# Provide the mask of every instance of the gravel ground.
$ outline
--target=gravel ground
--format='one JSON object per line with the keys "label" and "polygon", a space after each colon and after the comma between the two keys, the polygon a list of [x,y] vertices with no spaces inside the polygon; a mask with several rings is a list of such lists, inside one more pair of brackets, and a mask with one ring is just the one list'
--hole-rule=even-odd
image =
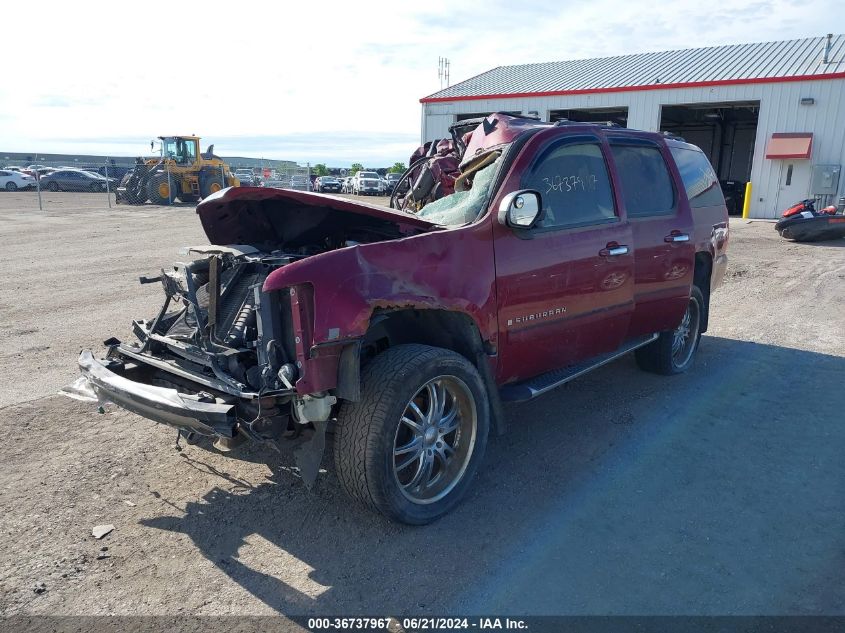
{"label": "gravel ground", "polygon": [[[346,502],[330,463],[311,493],[294,474],[292,445],[280,455],[253,447],[227,456],[195,446],[176,452],[173,431],[118,409],[100,415],[91,407],[53,394],[76,377],[75,360],[81,347],[99,348],[107,336],[128,337],[131,318],[148,317],[160,304],[160,288],[137,285],[137,278],[179,258],[178,247],[205,241],[192,208],[104,208],[102,195],[49,194],[48,212],[39,212],[30,193],[0,195],[0,381],[0,411],[8,440],[0,448],[0,614],[441,614],[449,612],[539,614],[845,614],[845,424],[845,241],[813,245],[782,242],[769,223],[734,220],[727,283],[713,298],[710,328],[691,372],[671,379],[642,373],[628,356],[528,404],[507,407],[509,434],[493,440],[472,491],[457,510],[434,525],[418,529],[391,524]],[[91,538],[91,528],[112,523],[116,529],[102,540]]]}

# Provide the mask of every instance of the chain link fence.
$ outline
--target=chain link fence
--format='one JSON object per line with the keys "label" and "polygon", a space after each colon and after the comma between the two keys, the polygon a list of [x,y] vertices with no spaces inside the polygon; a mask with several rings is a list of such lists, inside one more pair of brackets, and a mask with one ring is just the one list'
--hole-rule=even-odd
{"label": "chain link fence", "polygon": [[132,167],[132,159],[108,159],[100,161],[60,161],[39,159],[35,161],[11,160],[0,162],[0,191],[29,193],[37,198],[38,207],[42,209],[51,202],[56,202],[56,196],[47,196],[42,194],[79,193],[101,196],[103,205],[111,207],[115,202],[115,191],[122,178]]}
{"label": "chain link fence", "polygon": [[185,158],[167,156],[169,160],[101,157],[51,160],[35,155],[22,158],[0,157],[0,195],[16,193],[24,208],[45,209],[74,206],[111,208],[120,204],[154,204],[159,205],[194,204],[217,190],[233,185],[236,179],[244,186],[273,187],[312,192],[314,176],[309,164],[302,165],[287,161],[271,161],[223,159],[213,166],[206,165],[199,171],[191,167],[192,156]]}

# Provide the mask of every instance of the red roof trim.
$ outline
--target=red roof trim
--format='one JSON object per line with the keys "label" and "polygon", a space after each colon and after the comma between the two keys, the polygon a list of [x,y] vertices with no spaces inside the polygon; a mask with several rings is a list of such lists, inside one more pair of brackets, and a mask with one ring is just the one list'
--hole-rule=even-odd
{"label": "red roof trim", "polygon": [[839,72],[816,75],[805,75],[778,77],[769,77],[705,81],[643,85],[565,90],[537,92],[509,93],[477,95],[468,95],[448,97],[425,97],[420,99],[420,103],[429,103],[493,99],[535,97],[624,92],[684,88],[705,87],[727,85],[755,84],[838,79],[845,79],[845,72]]}

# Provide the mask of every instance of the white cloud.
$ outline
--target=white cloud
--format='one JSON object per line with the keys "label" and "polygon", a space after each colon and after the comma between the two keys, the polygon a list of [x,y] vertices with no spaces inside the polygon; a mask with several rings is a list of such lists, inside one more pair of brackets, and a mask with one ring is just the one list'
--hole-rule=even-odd
{"label": "white cloud", "polygon": [[344,2],[296,3],[186,3],[42,2],[27,27],[4,19],[0,25],[5,60],[18,60],[22,74],[0,84],[0,151],[68,151],[133,155],[144,151],[150,138],[160,134],[197,133],[216,145],[216,152],[342,165],[357,160],[405,161],[418,140],[420,124],[419,98],[438,90],[437,58],[450,57],[453,83],[500,65],[579,58],[708,45],[814,36],[844,29],[837,1],[823,0],[794,4],[780,0],[712,4],[683,0],[660,6],[640,0],[622,3],[603,0],[562,4],[466,0],[452,3]]}

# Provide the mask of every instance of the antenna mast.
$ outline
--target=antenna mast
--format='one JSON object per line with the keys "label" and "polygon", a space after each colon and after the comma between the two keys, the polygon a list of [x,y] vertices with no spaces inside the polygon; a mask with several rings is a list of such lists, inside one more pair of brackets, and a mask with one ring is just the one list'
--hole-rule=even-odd
{"label": "antenna mast", "polygon": [[445,83],[445,87],[449,87],[450,76],[450,60],[444,57],[438,57],[438,78],[440,82],[440,89],[443,89]]}

